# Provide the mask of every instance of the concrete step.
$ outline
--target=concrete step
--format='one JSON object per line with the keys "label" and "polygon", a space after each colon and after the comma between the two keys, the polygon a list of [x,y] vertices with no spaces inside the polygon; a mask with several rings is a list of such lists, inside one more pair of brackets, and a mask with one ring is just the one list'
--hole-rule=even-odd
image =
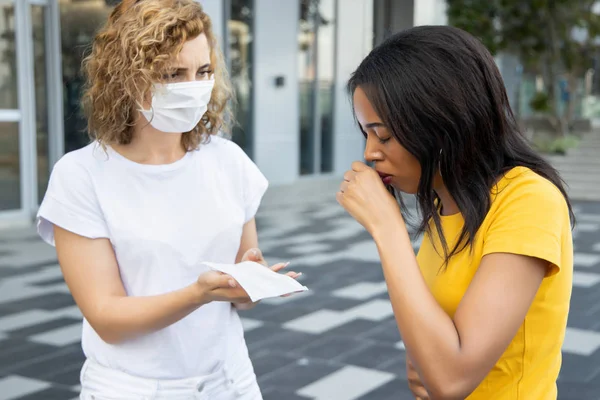
{"label": "concrete step", "polygon": [[590,165],[600,165],[600,157],[592,157],[572,155],[566,156],[559,156],[545,157],[549,162],[555,165],[583,165],[581,164]]}
{"label": "concrete step", "polygon": [[593,169],[587,169],[565,168],[557,168],[555,167],[558,172],[564,177],[568,177],[576,180],[580,177],[582,181],[591,182],[600,182],[600,174],[597,170]]}
{"label": "concrete step", "polygon": [[577,148],[569,150],[565,156],[551,155],[546,156],[546,159],[556,168],[567,185],[567,191],[571,199],[577,200],[600,201],[600,134],[596,130],[595,132],[582,138]]}
{"label": "concrete step", "polygon": [[564,173],[572,173],[592,175],[600,175],[600,165],[593,163],[551,163],[556,169]]}
{"label": "concrete step", "polygon": [[591,201],[596,202],[600,201],[600,192],[594,192],[582,190],[567,190],[568,197],[572,201]]}
{"label": "concrete step", "polygon": [[572,149],[567,151],[567,156],[582,157],[597,159],[600,159],[600,148],[596,148],[586,146],[586,147],[582,148]]}

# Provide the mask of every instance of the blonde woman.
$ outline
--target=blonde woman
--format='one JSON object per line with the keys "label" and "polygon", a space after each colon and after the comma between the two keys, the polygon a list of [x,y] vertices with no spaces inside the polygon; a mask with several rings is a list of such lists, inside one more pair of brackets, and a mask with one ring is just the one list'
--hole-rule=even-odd
{"label": "blonde woman", "polygon": [[[89,83],[84,98],[92,144],[64,156],[54,168],[38,218],[39,234],[49,243],[54,244],[67,285],[84,316],[82,343],[86,361],[81,372],[82,399],[167,399],[256,400],[261,398],[236,309],[253,307],[245,291],[229,276],[208,270],[201,262],[235,263],[245,260],[263,261],[258,248],[254,216],[268,184],[264,176],[237,145],[216,135],[225,124],[230,91],[209,18],[194,0],[126,0],[118,5],[94,40],[92,52],[83,64]],[[276,272],[284,266],[279,264],[272,267]]]}

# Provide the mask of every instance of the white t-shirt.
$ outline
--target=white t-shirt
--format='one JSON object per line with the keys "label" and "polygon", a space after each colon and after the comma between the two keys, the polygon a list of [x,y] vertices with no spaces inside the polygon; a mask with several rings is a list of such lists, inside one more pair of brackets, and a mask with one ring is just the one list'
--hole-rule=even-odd
{"label": "white t-shirt", "polygon": [[[243,225],[255,216],[268,182],[258,168],[234,142],[212,135],[210,142],[200,146],[199,150],[189,152],[181,159],[168,165],[147,165],[134,163],[108,147],[106,153],[96,142],[65,155],[53,168],[47,192],[38,212],[38,232],[45,241],[54,246],[53,224],[85,237],[110,239],[117,259],[122,280],[128,296],[151,296],[171,292],[192,284],[206,269],[200,262],[234,263],[240,244]],[[245,350],[241,321],[230,302],[213,302],[201,307],[178,322],[159,331],[116,345],[106,344],[84,318],[82,343],[85,356],[103,365],[138,376],[157,379],[175,379],[203,375],[211,372],[222,362],[227,351]]]}

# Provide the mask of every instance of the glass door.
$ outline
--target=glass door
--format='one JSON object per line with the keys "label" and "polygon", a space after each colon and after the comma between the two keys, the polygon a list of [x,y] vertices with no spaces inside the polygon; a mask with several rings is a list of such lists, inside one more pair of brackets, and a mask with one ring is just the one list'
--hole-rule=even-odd
{"label": "glass door", "polygon": [[31,125],[29,135],[31,139],[29,143],[30,162],[31,212],[35,213],[45,194],[51,170],[54,164],[64,152],[63,123],[61,55],[60,46],[60,31],[59,4],[58,0],[28,0],[25,20],[29,31],[27,35],[28,42],[27,51],[29,62],[31,66],[28,70],[30,84],[28,88],[30,121]]}
{"label": "glass door", "polygon": [[52,165],[62,153],[62,114],[60,88],[60,69],[55,68],[61,55],[56,50],[58,46],[58,27],[57,0],[0,0],[0,186],[0,225],[4,222],[27,223],[31,221],[44,194]]}
{"label": "glass door", "polygon": [[24,213],[24,198],[23,149],[23,100],[20,95],[20,78],[23,54],[21,50],[22,39],[17,31],[17,8],[13,0],[0,0],[0,214],[7,218],[22,217]]}
{"label": "glass door", "polygon": [[298,60],[300,103],[300,175],[316,175],[333,172],[333,102],[335,59],[335,20],[337,0],[300,0],[299,43],[299,55]]}
{"label": "glass door", "polygon": [[36,151],[34,165],[36,174],[35,179],[36,183],[35,188],[37,192],[34,196],[36,204],[40,204],[46,191],[49,175],[51,168],[49,130],[49,117],[48,106],[49,102],[48,89],[48,73],[49,66],[47,54],[48,53],[47,36],[47,21],[48,11],[46,5],[30,4],[32,48],[31,49],[32,55],[34,80],[33,80],[35,119],[35,127],[32,133],[34,136],[34,146]]}
{"label": "glass door", "polygon": [[253,114],[252,103],[253,92],[252,85],[254,10],[254,0],[230,0],[225,2],[225,13],[227,17],[227,42],[225,52],[227,56],[228,68],[236,97],[235,118],[236,122],[232,130],[232,139],[246,152],[249,157],[253,158],[253,141],[252,118]]}

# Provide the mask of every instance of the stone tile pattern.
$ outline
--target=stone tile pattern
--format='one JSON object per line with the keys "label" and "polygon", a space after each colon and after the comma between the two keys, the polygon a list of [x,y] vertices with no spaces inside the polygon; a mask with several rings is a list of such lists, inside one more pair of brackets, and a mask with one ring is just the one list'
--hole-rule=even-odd
{"label": "stone tile pattern", "polygon": [[[248,344],[265,400],[297,399],[314,400],[395,400],[412,399],[406,383],[404,349],[394,321],[375,247],[360,225],[354,223],[332,199],[319,203],[296,203],[282,207],[272,204],[260,211],[258,222],[261,246],[270,262],[292,261],[290,268],[304,273],[302,280],[312,291],[297,296],[266,300],[255,309],[242,314]],[[32,230],[0,234],[0,400],[53,399],[69,400],[78,397],[79,372],[84,359],[80,346],[80,314],[66,288],[52,249],[40,243]],[[559,383],[560,400],[589,399],[600,400],[600,203],[577,203],[577,212],[582,228],[575,231],[576,257],[574,290],[568,330],[564,348],[564,361]],[[415,249],[421,243],[415,238]]]}

